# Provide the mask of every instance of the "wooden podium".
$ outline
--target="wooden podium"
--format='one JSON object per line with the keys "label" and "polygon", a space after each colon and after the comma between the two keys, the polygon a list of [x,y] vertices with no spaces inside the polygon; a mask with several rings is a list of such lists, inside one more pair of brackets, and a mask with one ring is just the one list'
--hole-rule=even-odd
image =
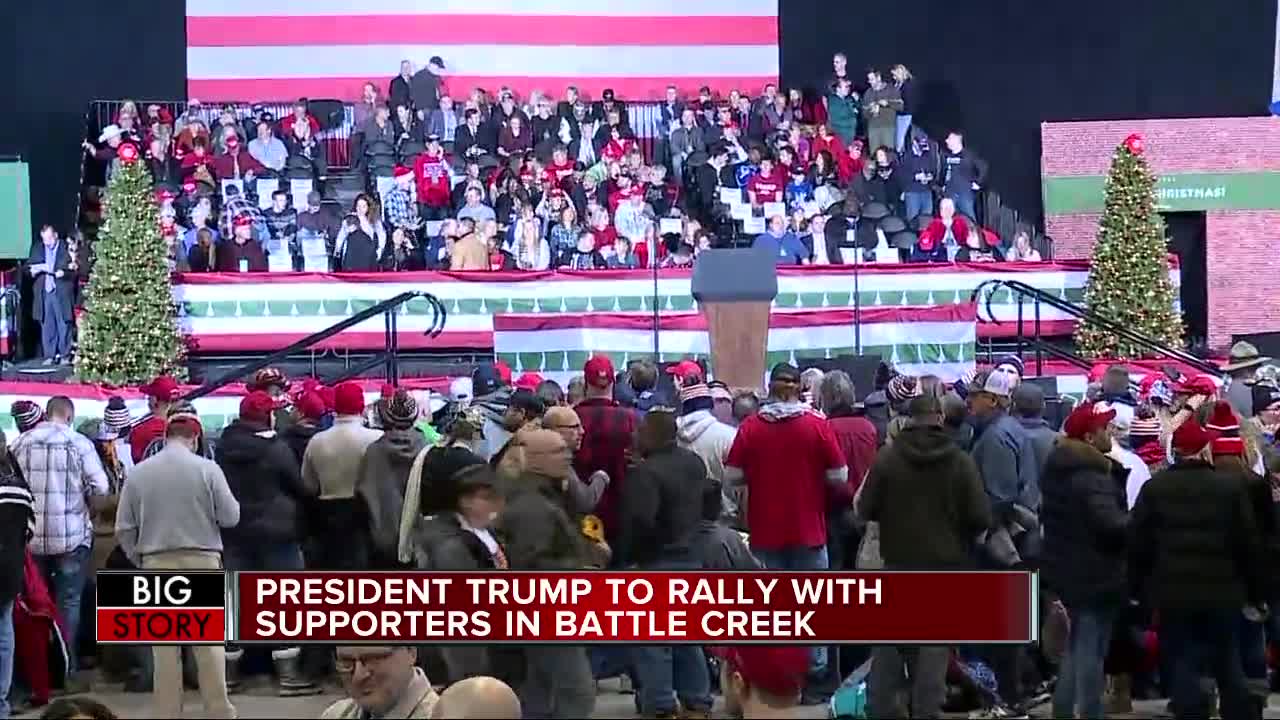
{"label": "wooden podium", "polygon": [[777,293],[776,263],[773,254],[752,249],[718,249],[704,251],[696,260],[692,281],[692,295],[697,301],[707,324],[710,342],[712,373],[716,379],[734,388],[761,389],[764,380],[771,304]]}

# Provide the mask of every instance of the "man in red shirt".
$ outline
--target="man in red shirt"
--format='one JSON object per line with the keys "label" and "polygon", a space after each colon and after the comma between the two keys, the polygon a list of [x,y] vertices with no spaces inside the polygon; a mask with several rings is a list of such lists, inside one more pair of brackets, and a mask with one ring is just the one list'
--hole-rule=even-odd
{"label": "man in red shirt", "polygon": [[760,161],[759,171],[751,177],[746,186],[751,205],[755,207],[761,207],[766,203],[781,202],[783,198],[783,191],[786,180],[775,171],[774,162],[772,156],[764,155]]}
{"label": "man in red shirt", "polygon": [[595,355],[584,364],[585,398],[574,407],[582,424],[583,439],[574,460],[574,466],[579,478],[590,478],[599,470],[609,475],[610,482],[597,506],[597,513],[603,522],[606,537],[611,538],[616,530],[617,505],[625,478],[629,454],[637,424],[635,412],[612,399],[615,373],[611,360],[605,355]]}
{"label": "man in red shirt", "polygon": [[[779,363],[770,373],[769,398],[756,415],[747,418],[740,426],[725,462],[724,480],[727,485],[746,484],[747,520],[752,552],[768,569],[802,571],[826,570],[828,566],[826,521],[828,489],[844,489],[849,471],[835,435],[825,418],[801,400],[800,372],[794,365]],[[821,676],[826,667],[826,647],[814,647],[810,670],[812,678]]]}
{"label": "man in red shirt", "polygon": [[169,411],[181,395],[181,391],[176,381],[167,375],[157,376],[152,382],[138,389],[148,397],[148,408],[150,416],[131,430],[129,436],[130,452],[134,465],[143,461],[148,444],[154,441],[165,437]]}

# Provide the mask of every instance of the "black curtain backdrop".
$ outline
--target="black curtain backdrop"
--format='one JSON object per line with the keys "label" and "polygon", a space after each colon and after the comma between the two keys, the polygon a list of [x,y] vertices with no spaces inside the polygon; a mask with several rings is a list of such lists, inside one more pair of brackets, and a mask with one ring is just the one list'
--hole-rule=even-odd
{"label": "black curtain backdrop", "polygon": [[784,85],[818,88],[831,73],[831,56],[840,50],[848,55],[850,74],[860,81],[867,66],[885,67],[901,62],[916,75],[920,103],[914,119],[938,140],[952,128],[964,130],[968,144],[991,164],[990,187],[1000,192],[1006,204],[1038,224],[1043,213],[1040,192],[1040,123],[1052,121],[1268,115],[1275,49],[1276,0],[1227,0],[1210,4],[1161,0],[1075,0],[1071,2],[1026,2],[1022,0],[919,0],[908,5],[886,0],[836,3],[831,0],[780,0],[781,70]]}
{"label": "black curtain backdrop", "polygon": [[6,9],[14,37],[3,45],[12,54],[5,82],[13,82],[17,87],[2,94],[13,103],[0,124],[0,155],[21,155],[30,165],[33,231],[50,222],[64,235],[74,227],[86,111],[94,99],[182,99],[185,95],[185,3],[181,0],[135,0],[106,4],[84,0],[38,0],[11,3]]}

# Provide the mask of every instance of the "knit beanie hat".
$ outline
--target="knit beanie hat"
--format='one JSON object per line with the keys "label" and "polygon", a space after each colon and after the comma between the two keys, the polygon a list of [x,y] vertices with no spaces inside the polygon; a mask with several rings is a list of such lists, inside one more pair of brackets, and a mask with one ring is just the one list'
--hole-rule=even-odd
{"label": "knit beanie hat", "polygon": [[679,393],[682,414],[688,414],[702,410],[710,410],[715,406],[710,387],[702,379],[700,375],[686,375],[680,388]]}
{"label": "knit beanie hat", "polygon": [[434,447],[427,452],[422,465],[421,484],[420,509],[423,515],[431,515],[444,510],[452,509],[447,506],[449,493],[445,492],[458,472],[469,467],[486,464],[482,458],[464,447]]}
{"label": "knit beanie hat", "polygon": [[44,417],[43,409],[34,402],[29,400],[19,400],[12,403],[10,411],[19,432],[26,432],[41,422]]}
{"label": "knit beanie hat", "polygon": [[1214,406],[1205,426],[1207,430],[1215,434],[1212,444],[1212,451],[1214,455],[1243,455],[1244,451],[1243,440],[1240,436],[1240,423],[1235,413],[1228,401],[1218,401]]}
{"label": "knit beanie hat", "polygon": [[103,424],[109,430],[119,433],[128,428],[131,423],[131,417],[123,399],[119,396],[111,396],[103,413]]}
{"label": "knit beanie hat", "polygon": [[398,389],[393,392],[390,398],[384,398],[378,402],[378,412],[384,426],[389,429],[402,430],[411,428],[418,418],[418,404],[409,392],[403,389]]}
{"label": "knit beanie hat", "polygon": [[916,377],[904,375],[897,375],[890,380],[886,389],[887,395],[893,405],[897,405],[921,394],[922,390]]}
{"label": "knit beanie hat", "polygon": [[1194,418],[1189,418],[1176,429],[1172,436],[1172,447],[1180,456],[1195,456],[1213,441],[1215,435],[1203,428]]}
{"label": "knit beanie hat", "polygon": [[1160,422],[1156,417],[1152,416],[1142,417],[1141,412],[1131,421],[1129,429],[1130,441],[1135,446],[1144,440],[1151,439],[1158,439],[1162,430]]}

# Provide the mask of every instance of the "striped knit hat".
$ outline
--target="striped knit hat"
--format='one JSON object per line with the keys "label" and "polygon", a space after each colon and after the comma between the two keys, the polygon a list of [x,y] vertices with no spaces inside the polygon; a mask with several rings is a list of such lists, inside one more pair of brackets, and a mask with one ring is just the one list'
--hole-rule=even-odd
{"label": "striped knit hat", "polygon": [[1235,412],[1227,401],[1218,401],[1214,406],[1205,426],[1207,430],[1215,434],[1212,444],[1212,451],[1214,455],[1243,455],[1244,451],[1243,440],[1240,436],[1240,424]]}
{"label": "striped knit hat", "polygon": [[39,405],[29,400],[19,400],[12,403],[10,411],[19,432],[26,432],[41,422],[44,417],[43,411]]}
{"label": "striped knit hat", "polygon": [[123,399],[118,396],[113,396],[109,399],[103,414],[103,425],[108,429],[118,433],[129,427],[131,423],[131,417]]}
{"label": "striped knit hat", "polygon": [[1132,442],[1136,443],[1138,439],[1153,438],[1158,438],[1161,433],[1161,425],[1159,419],[1153,416],[1144,418],[1136,416],[1130,423],[1129,434]]}
{"label": "striped knit hat", "polygon": [[897,375],[890,380],[886,388],[886,393],[891,402],[896,405],[918,396],[922,393],[917,377],[904,375]]}

